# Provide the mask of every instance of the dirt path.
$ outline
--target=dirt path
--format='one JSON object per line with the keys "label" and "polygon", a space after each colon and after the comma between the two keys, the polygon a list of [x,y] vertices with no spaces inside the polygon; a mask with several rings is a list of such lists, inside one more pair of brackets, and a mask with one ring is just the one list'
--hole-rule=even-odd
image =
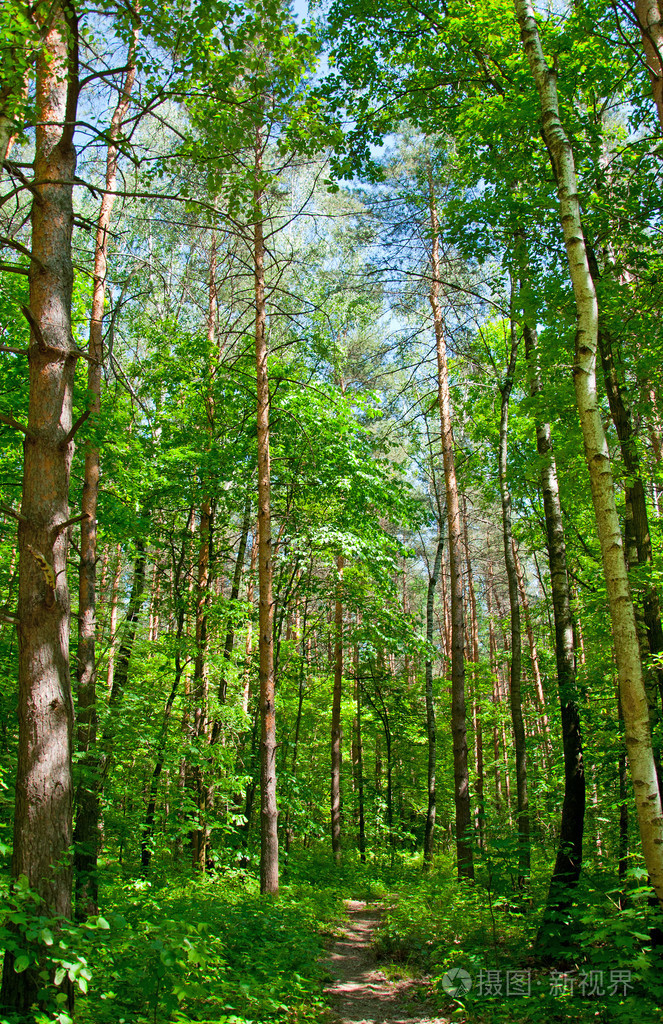
{"label": "dirt path", "polygon": [[330,953],[329,968],[333,981],[325,990],[331,1006],[333,1024],[447,1024],[442,1018],[431,1016],[428,1008],[419,1001],[415,1001],[415,984],[412,980],[389,981],[379,967],[372,946],[373,934],[380,920],[382,909],[379,904],[369,904],[359,901],[347,901],[349,920],[344,937],[335,943]]}

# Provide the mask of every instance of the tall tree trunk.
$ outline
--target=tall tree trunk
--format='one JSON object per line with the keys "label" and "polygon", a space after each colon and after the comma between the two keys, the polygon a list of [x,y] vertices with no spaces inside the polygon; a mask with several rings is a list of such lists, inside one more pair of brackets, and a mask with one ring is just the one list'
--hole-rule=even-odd
{"label": "tall tree trunk", "polygon": [[[95,443],[87,443],[85,453],[79,574],[79,605],[77,661],[77,738],[81,775],[76,795],[76,823],[74,833],[74,864],[76,891],[76,918],[81,920],[98,912],[97,866],[99,822],[96,683],[96,602],[97,512],[100,472],[100,452]],[[111,120],[107,153],[105,191],[101,201],[96,235],[93,291],[88,350],[88,409],[94,420],[100,415],[103,353],[103,325],[107,267],[108,236],[117,178],[118,156],[117,140],[128,110],[136,70],[135,59],[138,31],[136,26],[127,60],[127,70],[119,100]]]}
{"label": "tall tree trunk", "polygon": [[[70,599],[66,569],[69,534],[69,484],[73,450],[72,407],[76,359],[71,322],[73,275],[71,248],[73,221],[72,193],[77,157],[73,141],[78,95],[78,29],[75,5],[55,3],[48,13],[49,22],[37,61],[36,102],[37,106],[32,217],[32,254],[29,307],[23,309],[30,323],[28,419],[25,431],[22,502],[18,531],[19,559],[18,629],[18,741],[12,877],[26,876],[30,888],[43,899],[42,913],[70,918],[72,906],[72,872],[69,859],[72,840],[72,766],[73,708],[69,664]],[[18,1011],[26,1011],[36,999],[40,984],[37,966],[16,974],[13,954],[5,954],[0,1002]]]}
{"label": "tall tree trunk", "polygon": [[[432,656],[429,649],[425,664],[425,691],[428,750],[427,775],[427,805],[423,857],[423,866],[425,871],[429,871],[433,857],[433,844],[436,815],[436,715],[433,688],[433,665]],[[434,601],[444,548],[444,539],[442,533],[442,524],[439,522],[439,530],[433,567],[428,583],[426,610],[426,639],[430,648],[433,642],[434,616]]]}
{"label": "tall tree trunk", "polygon": [[522,709],[521,676],[521,621],[517,573],[514,552],[511,517],[511,498],[507,473],[509,402],[515,376],[518,342],[516,327],[512,319],[510,327],[511,336],[509,361],[505,381],[500,385],[501,403],[499,450],[499,474],[502,510],[503,539],[505,563],[508,583],[511,630],[510,701],[514,737],[516,776],[517,808],[517,821],[519,837],[519,885],[525,886],[530,872],[530,822],[527,783],[526,743]]}
{"label": "tall tree trunk", "polygon": [[560,221],[564,235],[577,312],[574,381],[604,568],[625,723],[626,742],[645,863],[659,902],[663,908],[663,813],[653,752],[648,710],[635,617],[625,561],[608,447],[602,423],[596,385],[596,360],[598,325],[598,306],[588,261],[581,221],[574,159],[571,145],[560,120],[555,73],[546,65],[531,0],[514,0],[524,47],[541,102],[543,131],[555,174],[560,202]]}
{"label": "tall tree trunk", "polygon": [[[537,409],[535,422],[537,451],[541,459],[540,482],[543,498],[555,633],[555,653],[561,716],[565,779],[559,842],[547,905],[552,909],[568,898],[568,887],[577,883],[581,870],[586,793],[582,738],[576,677],[576,662],[570,588],[567,564],[565,539],[556,463],[553,448],[551,428],[542,411]],[[538,360],[538,339],[534,329],[525,323],[523,330],[531,396],[535,401],[540,400],[542,389]]]}
{"label": "tall tree trunk", "polygon": [[471,660],[473,664],[473,683],[472,714],[474,734],[476,777],[475,786],[477,801],[476,813],[480,847],[484,848],[485,841],[484,768],[483,729],[481,701],[479,690],[479,675],[478,671],[479,655],[479,633],[477,613],[477,606],[470,551],[467,508],[467,500],[463,497],[463,530],[470,609],[470,624],[468,649],[471,653]]}
{"label": "tall tree trunk", "polygon": [[452,710],[451,714],[454,766],[454,791],[456,818],[457,868],[459,878],[474,878],[474,871],[471,832],[471,817],[466,728],[464,647],[464,611],[461,520],[456,476],[446,346],[440,300],[439,224],[432,175],[429,171],[430,216],[432,233],[432,278],[429,297],[434,319],[438,373],[438,394],[447,510],[450,572],[452,649],[451,656]]}
{"label": "tall tree trunk", "polygon": [[[209,470],[206,466],[202,472],[203,484],[200,517],[200,530],[195,607],[195,656],[192,686],[193,704],[193,717],[191,723],[191,747],[195,751],[194,762],[189,765],[188,780],[194,791],[194,799],[197,806],[197,826],[191,833],[192,868],[203,874],[206,868],[209,839],[208,812],[211,808],[213,788],[205,779],[205,754],[203,749],[207,735],[209,715],[209,683],[207,667],[208,627],[208,614],[210,599],[214,511]],[[207,455],[214,445],[215,405],[213,385],[214,369],[218,350],[216,332],[218,307],[216,274],[217,260],[216,223],[212,224],[209,264],[207,329],[207,376],[205,396],[207,443]]]}
{"label": "tall tree trunk", "polygon": [[[626,511],[625,536],[627,564],[631,570],[637,565],[651,566],[653,558],[645,491],[637,447],[637,440],[626,396],[618,376],[611,336],[599,327],[597,339],[610,411],[617,434],[627,479],[625,489]],[[642,588],[642,611],[636,614],[643,616],[649,651],[653,656],[663,654],[663,633],[658,593],[649,574],[642,581],[637,580],[638,589]],[[659,716],[663,699],[663,669],[659,668],[647,673],[645,680],[652,719]],[[599,278],[598,266],[592,250],[588,247],[589,266],[595,285]]]}
{"label": "tall tree trunk", "polygon": [[634,8],[641,33],[642,45],[650,78],[653,98],[656,106],[660,125],[663,130],[663,23],[659,0],[635,0]]}
{"label": "tall tree trunk", "polygon": [[341,712],[343,665],[343,607],[342,600],[343,556],[339,555],[337,559],[338,576],[335,603],[334,680],[331,725],[331,787],[330,791],[331,811],[331,828],[332,850],[335,863],[340,866],[341,860],[341,777],[342,743]]}
{"label": "tall tree trunk", "polygon": [[263,233],[262,187],[261,183],[263,147],[262,131],[257,129],[255,144],[255,160],[254,225],[253,244],[255,291],[255,341],[257,388],[258,500],[259,618],[259,633],[261,736],[261,856],[260,873],[262,893],[276,893],[278,889],[279,864],[278,859],[278,814],[276,798],[276,738],[273,618],[274,614],[272,589],[273,578],[271,522],[270,429],[269,420],[270,410],[264,264],[265,252]]}

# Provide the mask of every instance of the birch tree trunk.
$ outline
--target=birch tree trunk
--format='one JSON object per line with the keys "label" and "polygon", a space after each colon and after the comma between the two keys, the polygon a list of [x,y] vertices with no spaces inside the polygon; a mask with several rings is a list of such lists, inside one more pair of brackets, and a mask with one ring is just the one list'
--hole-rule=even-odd
{"label": "birch tree trunk", "polygon": [[640,28],[643,49],[650,78],[653,98],[656,106],[660,125],[663,130],[663,22],[659,0],[635,0],[634,8],[636,17]]}
{"label": "birch tree trunk", "polygon": [[640,834],[646,866],[659,902],[663,908],[663,815],[653,752],[650,726],[635,617],[625,561],[608,447],[602,423],[596,385],[596,361],[598,326],[598,306],[582,229],[573,151],[560,119],[555,75],[546,63],[531,2],[527,0],[514,0],[523,43],[541,103],[543,133],[555,173],[560,203],[560,219],[565,241],[577,313],[574,373],[574,382],[608,594],[630,769],[634,789]]}
{"label": "birch tree trunk", "polygon": [[[29,358],[29,402],[24,447],[22,503],[18,529],[19,565],[18,619],[18,741],[12,877],[26,876],[30,888],[43,899],[42,913],[70,918],[72,907],[72,768],[73,708],[69,663],[70,600],[66,568],[69,539],[69,487],[73,448],[72,409],[76,358],[71,321],[73,274],[71,246],[73,222],[72,196],[77,156],[73,141],[78,101],[78,24],[74,5],[53,4],[36,69],[36,121],[32,229],[29,307],[23,308],[31,327]],[[14,957],[8,951],[5,955],[0,1000],[4,1006],[26,1012],[35,1001],[40,984],[37,965],[19,974],[14,971]]]}

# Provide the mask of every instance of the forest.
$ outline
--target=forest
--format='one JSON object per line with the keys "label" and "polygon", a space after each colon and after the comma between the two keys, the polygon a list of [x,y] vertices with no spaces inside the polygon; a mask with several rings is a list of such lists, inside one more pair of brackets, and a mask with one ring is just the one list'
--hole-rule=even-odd
{"label": "forest", "polygon": [[2,0],[0,29],[0,1024],[517,1024],[663,1022],[663,256],[663,1],[649,0],[295,0]]}

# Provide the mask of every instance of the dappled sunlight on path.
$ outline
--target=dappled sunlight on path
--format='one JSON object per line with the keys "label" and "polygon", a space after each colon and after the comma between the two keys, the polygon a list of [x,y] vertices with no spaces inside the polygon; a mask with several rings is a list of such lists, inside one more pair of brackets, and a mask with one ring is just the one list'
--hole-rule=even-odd
{"label": "dappled sunlight on path", "polygon": [[379,923],[383,908],[378,904],[368,904],[355,900],[347,902],[348,920],[344,937],[335,943],[329,955],[329,971],[333,980],[326,989],[335,1024],[447,1024],[444,1019],[434,1015],[416,996],[416,984],[411,980],[389,981],[380,969],[372,946],[374,933]]}

